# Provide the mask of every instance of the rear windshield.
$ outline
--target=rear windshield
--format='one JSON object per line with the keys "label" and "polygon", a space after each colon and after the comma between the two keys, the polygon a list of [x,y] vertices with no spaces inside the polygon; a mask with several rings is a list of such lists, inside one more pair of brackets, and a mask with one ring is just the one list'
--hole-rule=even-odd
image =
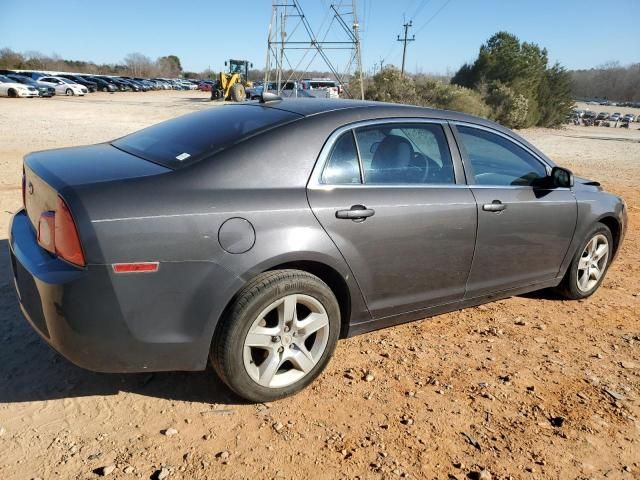
{"label": "rear windshield", "polygon": [[113,141],[112,145],[126,152],[173,169],[179,168],[194,163],[207,156],[260,132],[288,122],[300,117],[300,115],[272,108],[257,106],[226,105],[219,107],[212,107],[206,110],[190,114],[155,125]]}

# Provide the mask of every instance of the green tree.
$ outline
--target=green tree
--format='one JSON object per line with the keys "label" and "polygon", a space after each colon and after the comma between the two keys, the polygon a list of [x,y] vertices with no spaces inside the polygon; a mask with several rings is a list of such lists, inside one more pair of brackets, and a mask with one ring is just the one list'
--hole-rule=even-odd
{"label": "green tree", "polygon": [[521,128],[536,125],[552,126],[560,124],[567,115],[566,105],[572,103],[571,93],[564,83],[570,80],[563,68],[558,65],[548,67],[548,51],[533,43],[522,42],[515,36],[507,32],[498,32],[480,47],[478,58],[471,64],[464,64],[450,81],[454,84],[482,91],[488,104],[494,109],[493,117],[510,127]]}
{"label": "green tree", "polygon": [[556,63],[553,67],[547,69],[539,87],[538,99],[540,115],[537,124],[541,126],[550,127],[556,126],[562,123],[570,113],[574,103],[572,95],[572,81],[571,76],[563,67]]}

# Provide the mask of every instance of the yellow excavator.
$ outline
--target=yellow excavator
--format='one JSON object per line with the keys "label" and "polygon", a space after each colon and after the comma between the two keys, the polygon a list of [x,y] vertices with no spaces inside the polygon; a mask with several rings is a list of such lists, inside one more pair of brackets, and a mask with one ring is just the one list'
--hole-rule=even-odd
{"label": "yellow excavator", "polygon": [[229,67],[229,72],[220,72],[216,84],[211,91],[211,100],[222,100],[238,102],[242,102],[247,99],[246,88],[253,87],[252,82],[248,81],[248,72],[250,67],[254,65],[245,60],[240,60],[230,59],[229,62],[225,62],[225,66]]}

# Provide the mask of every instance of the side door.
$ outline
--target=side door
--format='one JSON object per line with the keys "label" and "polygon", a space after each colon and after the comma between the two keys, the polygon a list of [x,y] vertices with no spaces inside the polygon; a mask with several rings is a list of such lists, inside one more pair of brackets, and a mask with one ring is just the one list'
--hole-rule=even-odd
{"label": "side door", "polygon": [[447,123],[407,120],[367,122],[338,130],[327,141],[308,185],[308,197],[312,210],[344,257],[361,289],[373,318],[378,319],[459,300],[463,297],[474,250],[477,214],[475,199],[464,182],[462,167],[458,152],[450,148],[454,141]]}
{"label": "side door", "polygon": [[491,129],[472,125],[457,123],[453,127],[463,159],[468,182],[477,201],[478,215],[478,226],[476,248],[467,286],[467,298],[475,297],[502,290],[544,282],[556,277],[574,234],[577,216],[577,203],[571,188],[550,188],[544,180],[550,172],[550,167],[530,149],[511,137]]}

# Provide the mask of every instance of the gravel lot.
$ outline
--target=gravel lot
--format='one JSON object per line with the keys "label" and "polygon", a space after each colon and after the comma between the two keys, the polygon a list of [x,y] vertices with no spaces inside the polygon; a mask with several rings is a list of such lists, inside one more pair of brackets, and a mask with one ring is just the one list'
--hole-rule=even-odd
{"label": "gravel lot", "polygon": [[0,99],[0,478],[5,479],[90,479],[107,473],[110,478],[157,478],[164,468],[170,479],[269,478],[640,478],[640,234],[637,226],[640,219],[640,123],[629,130],[573,126],[560,130],[534,129],[520,132],[558,162],[585,176],[600,180],[608,190],[624,196],[629,207],[630,227],[625,243],[602,288],[587,301],[566,302],[546,292],[522,296],[342,341],[328,369],[312,387],[292,398],[267,405],[247,405],[230,394],[211,372],[122,375],[95,374],[77,368],[51,350],[22,319],[14,294],[7,250],[7,230],[10,214],[20,206],[21,157],[29,151],[105,141],[177,115],[212,106],[204,92],[94,93],[85,98]]}

